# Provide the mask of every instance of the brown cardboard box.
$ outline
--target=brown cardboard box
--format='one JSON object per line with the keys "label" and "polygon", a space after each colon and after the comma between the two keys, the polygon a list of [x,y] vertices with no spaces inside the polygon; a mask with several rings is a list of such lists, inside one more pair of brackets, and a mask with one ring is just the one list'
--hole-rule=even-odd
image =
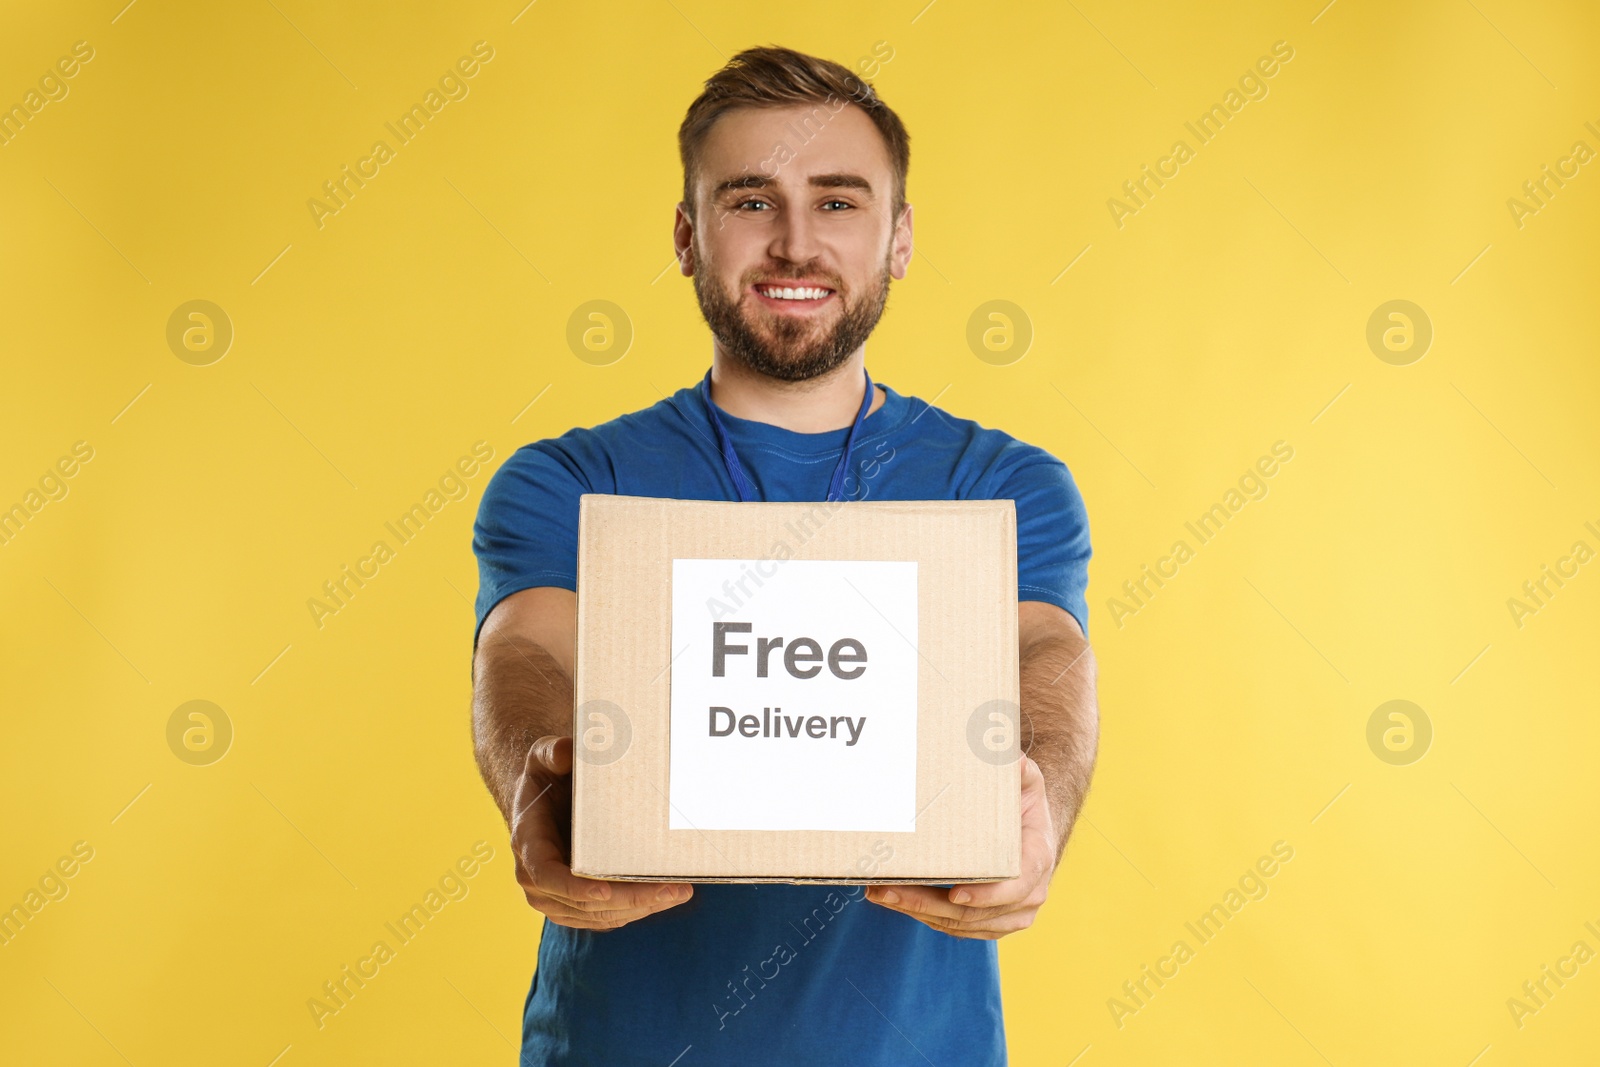
{"label": "brown cardboard box", "polygon": [[594,878],[715,882],[956,882],[1017,877],[1020,843],[1020,735],[1015,516],[1013,501],[730,503],[588,494],[581,498],[578,561],[572,869]]}

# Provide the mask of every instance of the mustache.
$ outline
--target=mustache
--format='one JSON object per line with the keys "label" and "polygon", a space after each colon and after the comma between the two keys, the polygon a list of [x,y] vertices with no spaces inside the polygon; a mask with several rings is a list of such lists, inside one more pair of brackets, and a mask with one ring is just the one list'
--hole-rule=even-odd
{"label": "mustache", "polygon": [[821,277],[826,279],[824,286],[837,292],[843,292],[843,287],[837,281],[820,274],[813,273],[791,278],[779,277],[763,277],[752,279],[750,284],[755,285],[765,284],[769,285],[784,284],[791,284],[803,281],[807,278],[816,278]]}

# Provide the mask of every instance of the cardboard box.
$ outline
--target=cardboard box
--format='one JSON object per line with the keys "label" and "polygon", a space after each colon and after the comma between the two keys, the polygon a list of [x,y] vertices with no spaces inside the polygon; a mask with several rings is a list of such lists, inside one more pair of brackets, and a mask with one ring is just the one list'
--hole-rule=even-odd
{"label": "cardboard box", "polygon": [[1013,501],[732,503],[587,494],[580,501],[574,715],[573,871],[592,878],[713,882],[951,883],[1016,877],[1020,850],[1020,719],[1015,514]]}

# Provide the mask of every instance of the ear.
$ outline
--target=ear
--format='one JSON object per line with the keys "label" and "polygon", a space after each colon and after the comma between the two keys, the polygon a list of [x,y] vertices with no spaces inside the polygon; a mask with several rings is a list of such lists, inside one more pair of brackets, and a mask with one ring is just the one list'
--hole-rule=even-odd
{"label": "ear", "polygon": [[683,276],[693,276],[695,267],[694,254],[694,223],[689,219],[686,203],[680,202],[676,208],[674,227],[674,245],[680,271]]}
{"label": "ear", "polygon": [[896,281],[905,278],[914,249],[913,236],[913,209],[911,204],[907,203],[896,223],[892,237],[891,275]]}

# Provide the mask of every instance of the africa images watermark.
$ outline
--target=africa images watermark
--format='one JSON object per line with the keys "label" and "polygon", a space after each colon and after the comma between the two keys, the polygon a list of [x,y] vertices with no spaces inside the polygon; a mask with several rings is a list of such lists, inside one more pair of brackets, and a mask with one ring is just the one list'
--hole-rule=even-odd
{"label": "africa images watermark", "polygon": [[1279,73],[1281,64],[1288,64],[1295,56],[1294,49],[1284,40],[1273,43],[1270,55],[1262,55],[1237,81],[1237,88],[1229,88],[1219,103],[1215,103],[1193,122],[1185,122],[1184,126],[1197,141],[1195,148],[1182,138],[1175,141],[1168,154],[1157,159],[1154,165],[1142,164],[1140,176],[1123,182],[1122,188],[1126,200],[1114,196],[1105,201],[1111,220],[1118,230],[1124,229],[1126,218],[1136,215],[1170,181],[1180,175],[1182,166],[1196,157],[1197,147],[1207,145],[1252,101],[1263,101],[1270,92],[1267,81]]}
{"label": "africa images watermark", "polygon": [[[1538,576],[1523,582],[1520,596],[1509,597],[1505,603],[1517,630],[1524,627],[1528,616],[1538,615],[1569,581],[1578,576],[1581,567],[1596,556],[1595,550],[1585,540],[1579,539],[1574,542],[1567,554],[1559,557],[1551,564],[1542,564]],[[1592,520],[1583,525],[1589,533],[1600,540],[1600,530]]]}
{"label": "africa images watermark", "polygon": [[381,168],[398,156],[398,148],[410,144],[449,103],[463,100],[471,93],[468,81],[480,72],[481,66],[494,60],[495,51],[485,40],[473,43],[470,54],[461,56],[454,65],[437,79],[437,88],[430,86],[419,103],[414,103],[395,120],[384,124],[395,140],[395,147],[382,139],[374,142],[368,155],[357,159],[353,169],[350,164],[344,164],[339,175],[322,183],[326,201],[314,196],[306,201],[312,220],[318,230],[325,228],[327,218],[336,215],[349,205],[358,192],[381,173]]}
{"label": "africa images watermark", "polygon": [[85,840],[74,841],[70,854],[63,854],[37,880],[37,888],[30,887],[21,899],[0,914],[0,946],[8,946],[31,923],[37,920],[38,915],[49,903],[63,901],[70,892],[70,879],[74,878],[95,855],[94,847]]}
{"label": "africa images watermark", "polygon": [[[1514,196],[1507,199],[1506,205],[1518,230],[1524,229],[1526,218],[1538,214],[1565,185],[1579,175],[1582,167],[1595,158],[1596,151],[1583,140],[1576,140],[1565,157],[1558,158],[1553,169],[1549,164],[1542,164],[1540,176],[1523,182],[1522,195],[1525,199]],[[1591,121],[1584,124],[1591,134],[1600,139],[1600,129]]]}
{"label": "africa images watermark", "polygon": [[383,924],[395,942],[394,946],[384,939],[376,940],[367,954],[357,959],[354,965],[345,964],[334,978],[324,982],[320,993],[307,999],[306,1006],[318,1030],[324,1029],[327,1020],[349,1006],[354,997],[381,973],[382,967],[395,959],[399,949],[411,943],[432,920],[450,903],[464,900],[470,892],[469,880],[476,877],[482,866],[495,858],[495,849],[484,840],[473,842],[471,854],[462,856],[436,880],[436,887],[430,887],[422,898],[394,921]]}
{"label": "africa images watermark", "polygon": [[65,499],[71,490],[67,480],[74,477],[96,455],[93,446],[84,439],[73,444],[70,454],[63,455],[37,479],[37,488],[29,488],[19,501],[0,511],[0,545],[9,545],[47,504]]}
{"label": "africa images watermark", "polygon": [[[465,499],[470,493],[469,479],[494,457],[494,447],[481,439],[473,444],[470,455],[463,455],[438,479],[436,488],[429,488],[422,498],[392,522],[384,522],[385,527],[400,547],[410,544],[428,523],[451,502]],[[307,608],[317,629],[323,629],[326,617],[335,615],[348,606],[360,589],[381,573],[381,567],[397,557],[397,547],[391,547],[387,540],[380,539],[374,542],[368,554],[357,559],[354,565],[344,564],[339,575],[323,583],[323,597],[314,596],[307,599]]]}
{"label": "africa images watermark", "polygon": [[1220,934],[1228,922],[1237,917],[1247,904],[1264,900],[1270,891],[1269,880],[1294,858],[1294,848],[1283,839],[1273,842],[1270,855],[1262,855],[1224,894],[1221,901],[1214,904],[1193,922],[1184,922],[1185,929],[1197,943],[1192,947],[1186,939],[1177,939],[1167,954],[1157,958],[1153,965],[1144,963],[1136,977],[1123,983],[1121,995],[1108,998],[1107,1007],[1118,1030],[1125,1026],[1126,1019],[1142,1011],[1165,985],[1179,974],[1181,967],[1196,958],[1197,948],[1208,944]]}
{"label": "africa images watermark", "polygon": [[[757,963],[754,972],[748,964],[741,968],[742,978],[726,982],[729,995],[711,1003],[711,1008],[717,1018],[719,1031],[725,1028],[729,1018],[736,1016],[771,982],[779,978],[783,968],[799,957],[800,951],[823,934],[828,925],[850,904],[864,899],[865,886],[857,884],[842,889],[830,887],[820,903],[799,920],[799,926],[792,919],[787,925],[798,935],[799,947],[787,939],[775,945],[770,955]],[[881,839],[873,843],[870,850],[857,859],[856,868],[862,878],[874,878],[880,866],[893,858],[893,846]]]}
{"label": "africa images watermark", "polygon": [[[818,502],[798,519],[784,524],[784,529],[794,536],[794,541],[781,537],[774,541],[765,554],[755,560],[755,566],[744,565],[740,579],[724,581],[722,597],[710,596],[705,603],[709,617],[714,621],[729,617],[748,604],[764,584],[777,573],[778,566],[794,557],[796,550],[806,544],[837,514],[846,502],[864,500],[870,493],[869,484],[897,454],[886,439],[878,442],[873,455],[860,460],[856,465],[860,475],[848,474],[843,481],[845,500]],[[858,488],[851,489],[852,478]],[[754,589],[747,587],[753,581]]]}
{"label": "africa images watermark", "polygon": [[[1527,1017],[1536,1015],[1547,1006],[1569,981],[1577,977],[1581,968],[1595,957],[1595,950],[1583,939],[1575,941],[1567,955],[1558,958],[1553,965],[1544,963],[1535,978],[1523,982],[1519,995],[1507,998],[1506,1006],[1517,1029],[1521,1030],[1526,1024]],[[1585,921],[1584,926],[1589,933],[1600,939],[1600,927],[1593,921]]]}
{"label": "africa images watermark", "polygon": [[68,80],[75,77],[84,65],[95,59],[95,50],[85,39],[73,43],[70,55],[62,55],[37,81],[37,89],[30,88],[19,101],[0,111],[0,146],[8,146],[50,103],[65,100],[71,91]]}
{"label": "africa images watermark", "polygon": [[1294,457],[1294,448],[1283,439],[1273,443],[1270,455],[1262,455],[1223,495],[1221,500],[1202,513],[1197,519],[1185,523],[1185,529],[1196,540],[1196,546],[1181,538],[1175,541],[1168,553],[1151,564],[1142,564],[1140,576],[1122,583],[1123,597],[1108,597],[1107,607],[1118,630],[1124,626],[1126,619],[1144,610],[1166,584],[1180,573],[1181,566],[1196,557],[1197,547],[1206,545],[1222,531],[1224,525],[1250,502],[1264,500],[1270,492],[1268,481]]}

